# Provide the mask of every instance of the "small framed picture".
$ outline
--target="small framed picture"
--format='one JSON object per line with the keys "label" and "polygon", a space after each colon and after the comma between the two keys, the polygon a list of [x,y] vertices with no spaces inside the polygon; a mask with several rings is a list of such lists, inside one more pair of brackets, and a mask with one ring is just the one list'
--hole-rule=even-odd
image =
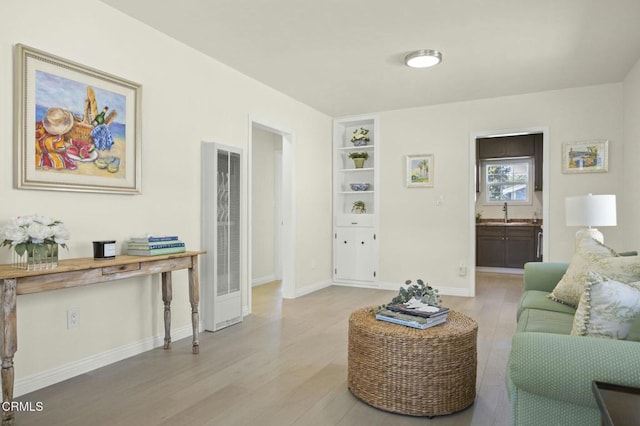
{"label": "small framed picture", "polygon": [[406,186],[410,188],[423,187],[434,187],[433,177],[434,179],[434,158],[433,154],[428,154],[424,155],[406,155]]}
{"label": "small framed picture", "polygon": [[562,148],[562,173],[583,173],[608,172],[608,140],[591,140],[589,141],[573,142],[563,143]]}

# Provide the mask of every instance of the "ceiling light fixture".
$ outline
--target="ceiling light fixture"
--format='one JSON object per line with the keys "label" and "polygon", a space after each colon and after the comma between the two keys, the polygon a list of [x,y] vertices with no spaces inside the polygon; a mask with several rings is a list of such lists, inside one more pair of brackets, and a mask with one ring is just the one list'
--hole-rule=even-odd
{"label": "ceiling light fixture", "polygon": [[442,61],[442,54],[435,50],[424,49],[412,52],[405,56],[405,64],[410,67],[415,68],[423,68],[430,67],[436,65]]}

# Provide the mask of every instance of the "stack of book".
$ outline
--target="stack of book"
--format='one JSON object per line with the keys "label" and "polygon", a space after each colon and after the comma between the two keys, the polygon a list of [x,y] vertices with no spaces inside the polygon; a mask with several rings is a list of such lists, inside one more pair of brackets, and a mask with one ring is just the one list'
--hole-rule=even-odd
{"label": "stack of book", "polygon": [[142,237],[132,237],[127,243],[127,255],[136,255],[147,256],[162,255],[186,252],[185,243],[179,240],[178,236],[150,235]]}
{"label": "stack of book", "polygon": [[426,309],[418,307],[408,307],[402,304],[388,305],[376,314],[376,319],[419,329],[425,329],[437,325],[445,323],[447,319],[449,308],[442,307]]}

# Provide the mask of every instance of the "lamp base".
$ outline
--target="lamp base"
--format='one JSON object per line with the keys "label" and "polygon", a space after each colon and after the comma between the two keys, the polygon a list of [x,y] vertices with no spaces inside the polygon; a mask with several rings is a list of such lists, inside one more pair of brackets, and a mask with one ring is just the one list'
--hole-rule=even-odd
{"label": "lamp base", "polygon": [[583,228],[585,229],[581,229],[576,232],[576,244],[581,239],[586,237],[590,237],[603,244],[604,242],[604,237],[602,233],[595,228]]}

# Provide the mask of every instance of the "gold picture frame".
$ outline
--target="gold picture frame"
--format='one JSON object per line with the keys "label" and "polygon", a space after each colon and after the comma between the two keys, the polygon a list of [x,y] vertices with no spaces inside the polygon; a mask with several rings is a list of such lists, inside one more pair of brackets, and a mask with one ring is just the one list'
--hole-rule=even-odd
{"label": "gold picture frame", "polygon": [[15,47],[14,122],[15,147],[14,154],[14,186],[19,189],[25,189],[133,194],[141,194],[141,85],[18,43]]}

